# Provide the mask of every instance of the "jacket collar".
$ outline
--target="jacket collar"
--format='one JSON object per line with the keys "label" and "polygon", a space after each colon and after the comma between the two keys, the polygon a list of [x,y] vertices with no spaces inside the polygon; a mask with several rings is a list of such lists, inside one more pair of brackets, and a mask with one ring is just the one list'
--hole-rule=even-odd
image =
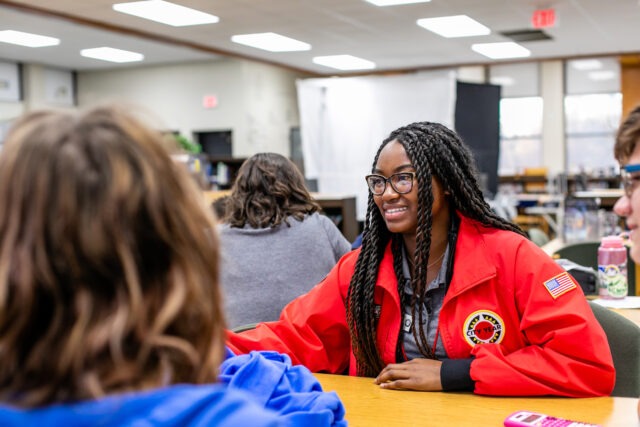
{"label": "jacket collar", "polygon": [[485,236],[486,234],[498,231],[487,227],[458,213],[460,219],[460,223],[456,246],[453,275],[449,290],[447,293],[447,299],[453,297],[478,284],[496,276],[497,271],[490,255],[495,249],[488,246]]}
{"label": "jacket collar", "polygon": [[[446,297],[452,297],[496,275],[496,268],[489,254],[495,251],[495,247],[491,249],[485,239],[485,234],[497,231],[483,226],[477,222],[458,213],[460,222],[455,251],[452,281]],[[391,251],[391,242],[386,247],[384,256],[379,269],[379,285],[394,292],[397,288],[393,266],[393,257]]]}

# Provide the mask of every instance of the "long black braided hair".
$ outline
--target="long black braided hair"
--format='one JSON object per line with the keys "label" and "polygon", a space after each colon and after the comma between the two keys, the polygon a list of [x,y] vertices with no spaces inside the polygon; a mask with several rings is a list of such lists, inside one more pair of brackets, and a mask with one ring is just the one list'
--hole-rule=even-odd
{"label": "long black braided hair", "polygon": [[[456,133],[441,124],[428,122],[416,122],[395,130],[382,143],[374,159],[372,170],[376,167],[381,150],[390,142],[396,140],[403,146],[416,172],[418,198],[416,244],[414,259],[415,270],[410,282],[414,292],[411,301],[411,311],[418,324],[422,324],[422,312],[419,308],[425,295],[427,268],[431,243],[433,194],[432,189],[432,177],[437,177],[448,194],[448,201],[452,212],[458,211],[463,215],[486,226],[511,231],[526,236],[519,227],[495,214],[486,202],[479,187],[473,157]],[[361,376],[376,376],[384,366],[376,344],[377,323],[374,304],[374,290],[380,265],[386,246],[391,242],[395,270],[400,294],[404,283],[402,271],[402,235],[389,232],[383,218],[370,192],[364,226],[362,248],[356,263],[347,298],[347,319],[357,366],[357,374]],[[435,349],[429,347],[423,328],[412,328],[420,354],[433,359]]]}

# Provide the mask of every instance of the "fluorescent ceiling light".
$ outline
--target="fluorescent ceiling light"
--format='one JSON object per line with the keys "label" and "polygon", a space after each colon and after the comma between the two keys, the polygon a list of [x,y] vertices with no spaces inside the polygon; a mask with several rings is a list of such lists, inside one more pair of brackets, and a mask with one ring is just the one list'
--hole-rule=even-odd
{"label": "fluorescent ceiling light", "polygon": [[490,29],[469,17],[465,15],[456,15],[454,16],[449,16],[433,18],[426,18],[417,20],[418,25],[443,37],[450,38],[486,35],[491,33]]}
{"label": "fluorescent ceiling light", "polygon": [[367,60],[350,55],[333,55],[331,56],[321,56],[315,57],[311,60],[317,64],[340,70],[354,70],[375,69],[375,63]]}
{"label": "fluorescent ceiling light", "polygon": [[29,47],[41,47],[58,45],[60,44],[60,40],[56,38],[34,34],[11,30],[0,31],[0,42],[2,42],[24,46]]}
{"label": "fluorescent ceiling light", "polygon": [[84,49],[80,51],[80,54],[85,57],[119,63],[142,61],[144,59],[144,55],[134,52],[118,49],[107,47],[100,47],[98,48]]}
{"label": "fluorescent ceiling light", "polygon": [[616,73],[614,71],[608,70],[602,70],[600,71],[592,71],[588,73],[588,78],[595,81],[602,81],[614,79],[616,77]]}
{"label": "fluorescent ceiling light", "polygon": [[294,39],[271,32],[264,33],[261,33],[238,35],[231,36],[231,41],[240,44],[273,52],[302,51],[311,50],[311,45]]}
{"label": "fluorescent ceiling light", "polygon": [[594,59],[586,59],[584,60],[574,60],[570,61],[572,67],[576,69],[581,71],[596,70],[602,68],[602,62],[598,60]]}
{"label": "fluorescent ceiling light", "polygon": [[497,43],[491,43],[473,44],[471,47],[474,51],[492,59],[516,58],[527,57],[531,55],[530,51],[517,43],[511,42],[501,42]]}
{"label": "fluorescent ceiling light", "polygon": [[142,1],[113,4],[113,9],[117,11],[150,20],[177,27],[184,26],[208,24],[212,23],[216,23],[220,20],[217,16],[165,1],[161,0],[148,0]]}
{"label": "fluorescent ceiling light", "polygon": [[432,1],[430,0],[364,0],[366,1],[377,6],[385,6],[402,5],[407,4],[424,3]]}

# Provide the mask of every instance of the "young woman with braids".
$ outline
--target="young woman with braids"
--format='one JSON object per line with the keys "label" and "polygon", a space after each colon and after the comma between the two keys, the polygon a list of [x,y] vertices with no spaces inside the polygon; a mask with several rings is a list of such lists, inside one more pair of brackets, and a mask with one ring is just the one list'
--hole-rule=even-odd
{"label": "young woman with braids", "polygon": [[483,198],[477,182],[472,156],[456,134],[440,124],[425,122],[400,127],[384,140],[374,160],[372,174],[366,177],[370,192],[361,249],[345,255],[327,277],[311,291],[285,307],[278,322],[265,323],[246,333],[229,336],[228,341],[237,352],[267,347],[288,353],[295,363],[302,363],[314,371],[376,377],[374,382],[387,389],[436,390],[468,390],[487,395],[553,395],[577,397],[607,395],[613,389],[615,375],[607,339],[588,306],[579,285],[516,227],[493,213]]}

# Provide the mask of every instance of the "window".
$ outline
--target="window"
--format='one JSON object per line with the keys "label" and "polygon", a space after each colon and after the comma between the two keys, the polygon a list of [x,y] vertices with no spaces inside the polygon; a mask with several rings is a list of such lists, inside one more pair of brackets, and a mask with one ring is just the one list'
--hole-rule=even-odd
{"label": "window", "polygon": [[620,122],[622,111],[622,97],[620,93],[613,94],[569,95],[565,97],[566,131],[568,168],[571,174],[583,172],[599,175],[615,175],[617,171],[617,163],[613,155],[613,146],[617,129]]}
{"label": "window", "polygon": [[511,64],[490,66],[490,83],[501,85],[502,89],[502,97],[500,105],[500,130],[501,134],[499,166],[498,171],[499,175],[508,175],[521,174],[525,168],[533,168],[542,166],[542,124],[543,102],[539,94],[539,63],[526,63],[522,64]]}
{"label": "window", "polygon": [[499,175],[505,175],[521,174],[525,168],[533,168],[542,166],[542,124],[543,102],[541,97],[523,97],[521,98],[503,98],[500,103],[500,123],[501,141],[499,167]]}
{"label": "window", "polygon": [[622,96],[620,92],[619,62],[614,58],[591,58],[589,59],[566,61],[567,91],[564,101],[568,172],[572,174],[583,172],[598,176],[614,176],[617,172],[617,163],[613,155],[613,148],[616,132],[620,122],[622,113]]}

